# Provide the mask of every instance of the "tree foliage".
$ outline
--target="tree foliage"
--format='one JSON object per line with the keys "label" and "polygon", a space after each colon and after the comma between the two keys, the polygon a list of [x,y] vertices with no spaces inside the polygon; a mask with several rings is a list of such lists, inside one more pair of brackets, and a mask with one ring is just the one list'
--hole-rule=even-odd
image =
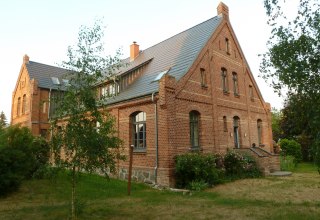
{"label": "tree foliage", "polygon": [[26,127],[12,126],[1,129],[0,136],[0,196],[6,195],[18,189],[22,181],[22,180],[30,178],[47,164],[49,159],[49,147],[45,140],[40,137],[33,137],[30,130]]}
{"label": "tree foliage", "polygon": [[264,0],[265,6],[269,19],[268,23],[272,26],[271,36],[268,42],[268,52],[263,55],[263,61],[261,65],[261,70],[264,76],[267,80],[271,80],[271,83],[276,90],[279,90],[285,86],[291,91],[294,91],[299,93],[304,92],[318,93],[320,90],[320,77],[319,73],[320,65],[320,10],[320,3],[316,0],[300,0],[297,16],[292,20],[288,20],[284,11],[286,4],[290,4],[290,0],[285,3],[280,0]]}
{"label": "tree foliage", "polygon": [[282,137],[283,133],[282,129],[281,128],[281,123],[282,115],[281,111],[277,110],[278,109],[273,108],[271,112],[272,120],[272,128],[273,140],[276,142]]}
{"label": "tree foliage", "polygon": [[121,141],[117,136],[114,119],[108,111],[102,100],[97,99],[95,87],[104,80],[114,80],[114,70],[120,66],[119,51],[115,57],[107,56],[103,55],[103,44],[101,43],[104,33],[101,24],[98,20],[93,27],[81,27],[79,33],[77,46],[68,48],[68,61],[63,62],[62,66],[71,71],[68,75],[69,82],[65,88],[61,88],[62,95],[56,100],[58,108],[55,113],[55,118],[52,122],[52,138],[51,143],[54,154],[54,160],[56,165],[71,170],[72,182],[72,218],[75,218],[76,182],[76,177],[81,171],[94,172],[98,172],[108,177],[108,172],[115,172],[115,164],[118,159],[123,159],[120,154]]}
{"label": "tree foliage", "polygon": [[[279,94],[283,88],[287,89],[290,104],[286,106],[284,116],[287,123],[283,125],[285,130],[293,134],[297,134],[301,135],[301,131],[307,132],[311,136],[313,149],[313,157],[320,163],[320,133],[318,128],[320,127],[320,31],[320,2],[316,0],[299,0],[299,4],[296,15],[293,19],[289,19],[285,12],[286,4],[292,3],[291,1],[277,0],[264,0],[266,12],[269,18],[268,23],[272,28],[271,36],[268,42],[268,51],[263,55],[260,67],[262,75],[273,87]],[[293,119],[298,123],[290,123]]]}
{"label": "tree foliage", "polygon": [[294,158],[295,163],[297,163],[301,161],[302,159],[301,146],[297,141],[290,139],[283,139],[280,141],[281,153],[283,156],[290,155],[294,157],[295,159]]}
{"label": "tree foliage", "polygon": [[7,119],[3,111],[1,111],[0,116],[0,129],[6,127],[7,123]]}

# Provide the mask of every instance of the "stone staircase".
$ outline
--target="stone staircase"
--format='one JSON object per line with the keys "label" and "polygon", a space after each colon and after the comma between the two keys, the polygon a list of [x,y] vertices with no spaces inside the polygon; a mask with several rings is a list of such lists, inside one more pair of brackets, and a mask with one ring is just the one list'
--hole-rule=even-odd
{"label": "stone staircase", "polygon": [[247,148],[237,149],[238,151],[247,153],[255,158],[260,168],[264,175],[269,175],[274,172],[279,171],[280,171],[280,157],[278,154],[274,154],[267,151],[259,147],[250,147],[252,148]]}

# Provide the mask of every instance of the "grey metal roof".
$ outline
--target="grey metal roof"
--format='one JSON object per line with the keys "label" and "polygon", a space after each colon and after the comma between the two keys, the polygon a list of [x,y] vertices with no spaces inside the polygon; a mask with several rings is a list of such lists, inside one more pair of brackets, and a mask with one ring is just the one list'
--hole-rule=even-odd
{"label": "grey metal roof", "polygon": [[127,87],[125,91],[122,91],[116,96],[107,100],[106,103],[113,103],[131,99],[147,95],[159,91],[159,83],[154,79],[162,72],[168,70],[168,74],[174,77],[178,80],[185,75],[209,39],[211,37],[222,20],[222,15],[216,16],[193,27],[155,45],[145,50],[140,52],[139,56],[134,61],[129,62],[129,58],[125,59],[124,63],[130,63],[126,67],[121,70],[122,75],[149,60],[152,59],[145,67],[140,77],[134,81],[131,85]]}
{"label": "grey metal roof", "polygon": [[[123,63],[128,64],[120,70],[119,74],[125,74],[140,66],[145,66],[141,75],[132,84],[127,87],[125,91],[122,91],[116,96],[105,101],[108,103],[114,103],[148,95],[159,90],[159,84],[156,79],[158,75],[166,71],[166,73],[174,77],[178,80],[185,75],[209,39],[211,37],[222,20],[222,16],[218,15],[178,34],[151,47],[140,52],[139,56],[133,61],[131,63],[129,58],[123,60]],[[39,83],[39,87],[56,89],[61,88],[60,86],[53,84],[51,77],[57,77],[61,81],[68,74],[68,70],[61,68],[30,61],[26,65],[31,79],[36,79]]]}
{"label": "grey metal roof", "polygon": [[49,88],[56,89],[61,88],[61,86],[53,84],[51,77],[55,77],[59,78],[59,79],[62,84],[62,79],[68,74],[68,70],[61,68],[48,65],[35,62],[31,61],[28,62],[30,63],[26,63],[26,66],[31,80],[34,79],[38,80],[38,86],[42,88],[44,88],[51,89]]}

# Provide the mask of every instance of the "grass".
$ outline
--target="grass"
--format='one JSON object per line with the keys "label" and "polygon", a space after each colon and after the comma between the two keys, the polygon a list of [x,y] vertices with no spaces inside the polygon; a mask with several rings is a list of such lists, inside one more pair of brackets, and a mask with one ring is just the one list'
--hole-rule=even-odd
{"label": "grass", "polygon": [[[294,219],[319,219],[320,213],[320,177],[316,168],[310,164],[304,163],[298,165],[292,177],[271,177],[240,180],[217,186],[202,192],[194,192],[190,195],[185,195],[164,190],[160,191],[151,188],[143,184],[132,184],[131,196],[127,196],[127,183],[119,180],[107,180],[102,177],[94,175],[83,175],[77,188],[80,200],[78,206],[80,212],[79,219]],[[55,180],[31,180],[24,183],[19,191],[5,198],[0,198],[0,219],[68,219],[70,206],[69,199],[71,195],[69,182],[67,174],[62,174]]]}

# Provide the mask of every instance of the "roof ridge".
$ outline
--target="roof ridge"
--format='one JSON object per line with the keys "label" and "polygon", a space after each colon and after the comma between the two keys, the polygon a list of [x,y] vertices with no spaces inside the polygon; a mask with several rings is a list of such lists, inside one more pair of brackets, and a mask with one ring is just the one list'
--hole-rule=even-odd
{"label": "roof ridge", "polygon": [[[182,31],[164,40],[160,41],[160,42],[153,45],[141,51],[143,52],[152,48],[158,45],[175,37],[179,35],[192,29],[197,27],[198,26],[202,25],[202,24],[207,22],[213,19],[216,19],[222,16],[223,15],[217,15],[215,16],[210,18],[200,23]],[[123,59],[123,61],[129,58],[130,57],[127,57]]]}
{"label": "roof ridge", "polygon": [[71,71],[65,68],[60,67],[51,65],[38,62],[33,61],[29,61],[29,65],[31,63],[43,65],[50,67],[57,68],[64,70]]}

